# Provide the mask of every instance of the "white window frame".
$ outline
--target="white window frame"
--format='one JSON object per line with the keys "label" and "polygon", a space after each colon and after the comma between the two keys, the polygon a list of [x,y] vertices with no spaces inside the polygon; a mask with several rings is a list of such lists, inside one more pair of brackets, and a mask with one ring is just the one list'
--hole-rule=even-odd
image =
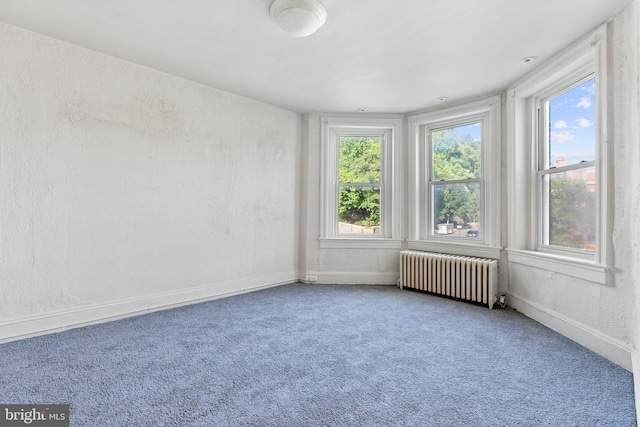
{"label": "white window frame", "polygon": [[[607,79],[606,60],[607,30],[605,24],[527,76],[507,91],[506,126],[507,132],[508,168],[507,191],[508,195],[509,225],[508,253],[510,262],[536,267],[597,283],[606,284],[610,250],[608,207],[608,155],[607,132],[608,125],[607,108]],[[536,115],[541,101],[564,87],[568,87],[591,73],[595,76],[596,138],[596,251],[593,255],[586,252],[543,245],[541,214],[542,210],[541,183],[538,182],[541,158],[540,154],[540,131]]]}
{"label": "white window frame", "polygon": [[[595,63],[590,62],[573,70],[564,77],[531,98],[537,115],[532,144],[537,155],[534,159],[534,167],[537,172],[535,180],[537,199],[537,227],[535,231],[537,238],[536,251],[578,258],[587,261],[594,261],[594,254],[576,249],[554,246],[544,242],[548,235],[548,225],[545,220],[549,202],[548,197],[545,193],[542,183],[543,176],[562,172],[597,166],[595,160],[552,169],[547,164],[546,151],[548,147],[548,141],[546,137],[546,128],[549,118],[544,110],[544,106],[548,100],[563,93],[567,90],[595,77]],[[599,118],[596,112],[596,148],[599,144],[597,134]]]}
{"label": "white window frame", "polygon": [[[408,248],[413,249],[500,259],[500,172],[501,96],[494,97],[409,117],[409,195],[408,202],[409,207]],[[482,147],[481,216],[480,239],[453,238],[432,233],[432,181],[430,142],[428,136],[432,131],[477,122],[482,122]]]}
{"label": "white window frame", "polygon": [[[396,155],[401,129],[402,120],[398,118],[361,118],[339,117],[321,117],[321,211],[320,248],[371,248],[398,249],[402,247],[401,231],[399,221],[399,193],[396,189],[400,180],[394,174],[398,172],[393,163],[400,157]],[[338,197],[339,185],[338,178],[339,136],[378,136],[382,137],[381,152],[381,175],[380,179],[381,219],[379,234],[347,234],[338,232]]]}

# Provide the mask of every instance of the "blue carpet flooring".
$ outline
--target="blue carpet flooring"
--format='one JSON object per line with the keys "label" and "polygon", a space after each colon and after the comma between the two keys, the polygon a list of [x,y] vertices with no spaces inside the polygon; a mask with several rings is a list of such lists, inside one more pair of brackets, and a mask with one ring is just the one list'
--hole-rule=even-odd
{"label": "blue carpet flooring", "polygon": [[385,286],[290,285],[0,345],[0,403],[63,403],[71,405],[71,426],[617,426],[636,426],[632,374],[562,336],[512,310],[493,309]]}

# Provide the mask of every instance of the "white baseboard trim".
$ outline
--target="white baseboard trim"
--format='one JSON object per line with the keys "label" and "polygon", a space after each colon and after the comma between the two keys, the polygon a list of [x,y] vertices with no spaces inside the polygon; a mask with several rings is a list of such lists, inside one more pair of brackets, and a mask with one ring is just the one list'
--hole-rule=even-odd
{"label": "white baseboard trim", "polygon": [[548,327],[604,357],[626,369],[632,371],[632,366],[631,347],[622,341],[604,334],[603,333],[525,298],[515,294],[508,292],[508,305],[527,316]]}
{"label": "white baseboard trim", "polygon": [[172,308],[216,299],[277,286],[298,281],[298,273],[294,271],[253,277],[192,288],[98,304],[79,307],[40,315],[21,317],[0,322],[0,343],[52,333],[61,332],[66,330],[115,320]]}
{"label": "white baseboard trim", "polygon": [[[310,276],[316,276],[318,279],[316,283],[327,284],[359,284],[382,285],[396,285],[399,278],[399,273],[388,273],[380,272],[376,273],[366,272],[346,272],[324,271],[308,271],[306,274],[306,279]],[[301,280],[305,283],[312,283],[307,279]]]}

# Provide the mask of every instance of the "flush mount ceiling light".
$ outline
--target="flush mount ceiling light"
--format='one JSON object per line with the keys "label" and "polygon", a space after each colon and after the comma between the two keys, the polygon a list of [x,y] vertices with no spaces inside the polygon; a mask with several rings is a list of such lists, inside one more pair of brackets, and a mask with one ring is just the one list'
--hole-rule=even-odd
{"label": "flush mount ceiling light", "polygon": [[297,37],[305,37],[312,34],[325,23],[327,14],[323,5],[317,0],[274,0],[270,7],[270,14],[272,19],[285,31]]}

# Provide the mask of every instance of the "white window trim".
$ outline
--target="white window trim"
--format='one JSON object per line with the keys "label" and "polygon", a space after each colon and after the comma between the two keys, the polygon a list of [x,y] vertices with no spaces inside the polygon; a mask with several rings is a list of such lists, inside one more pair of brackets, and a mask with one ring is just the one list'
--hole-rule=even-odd
{"label": "white window trim", "polygon": [[[509,261],[534,267],[541,268],[597,283],[606,284],[610,252],[608,201],[608,154],[607,77],[606,62],[607,28],[604,24],[532,73],[508,90],[506,104],[506,124],[508,165],[507,170],[507,185],[509,221],[508,245]],[[538,198],[537,167],[538,155],[534,114],[537,99],[554,87],[558,82],[566,82],[568,77],[589,69],[594,70],[596,77],[595,97],[597,122],[596,165],[596,190],[597,206],[596,251],[594,255],[586,257],[576,251],[539,247]]]}
{"label": "white window trim", "polygon": [[[565,248],[544,244],[545,235],[548,231],[545,227],[543,208],[543,203],[544,192],[542,186],[542,176],[552,173],[548,165],[544,164],[547,160],[543,154],[546,147],[543,146],[542,123],[536,123],[537,126],[533,126],[533,146],[537,156],[533,157],[534,167],[537,171],[535,185],[537,198],[536,207],[537,218],[536,239],[536,251],[545,252],[563,257],[571,257],[593,262],[594,254],[576,249]],[[565,76],[531,98],[533,111],[541,109],[545,101],[560,94],[569,87],[586,78],[594,78],[596,71],[594,62],[579,65]],[[582,168],[596,166],[596,160],[589,162],[555,168],[553,172],[557,173]],[[598,127],[599,119],[595,121]],[[596,141],[596,148],[600,145]],[[596,99],[596,107],[598,102]]]}
{"label": "white window trim", "polygon": [[579,259],[553,254],[541,254],[534,251],[529,251],[513,249],[508,249],[508,258],[510,263],[520,264],[570,276],[595,283],[604,284],[606,281],[607,270],[605,266],[599,265],[592,262],[583,261]]}
{"label": "white window trim", "polygon": [[[322,116],[321,122],[321,203],[320,248],[384,249],[398,249],[402,247],[400,216],[400,193],[398,186],[401,182],[395,163],[397,159],[401,158],[396,151],[400,148],[397,142],[401,140],[402,118],[366,118],[336,117]],[[337,211],[337,184],[338,150],[336,135],[342,131],[360,131],[364,134],[371,133],[384,133],[384,139],[381,156],[381,235],[360,235],[338,234]]]}
{"label": "white window trim", "polygon": [[[408,245],[409,249],[426,250],[498,259],[500,255],[500,178],[501,96],[494,96],[489,98],[418,115],[410,116],[408,120],[409,124],[408,170],[409,174],[408,187],[408,207],[409,211],[408,234]],[[428,231],[428,218],[431,207],[427,170],[429,158],[426,148],[425,136],[428,129],[440,127],[444,124],[452,124],[483,120],[483,148],[482,161],[483,165],[482,206],[481,216],[483,224],[481,232],[482,240],[442,239]]]}

